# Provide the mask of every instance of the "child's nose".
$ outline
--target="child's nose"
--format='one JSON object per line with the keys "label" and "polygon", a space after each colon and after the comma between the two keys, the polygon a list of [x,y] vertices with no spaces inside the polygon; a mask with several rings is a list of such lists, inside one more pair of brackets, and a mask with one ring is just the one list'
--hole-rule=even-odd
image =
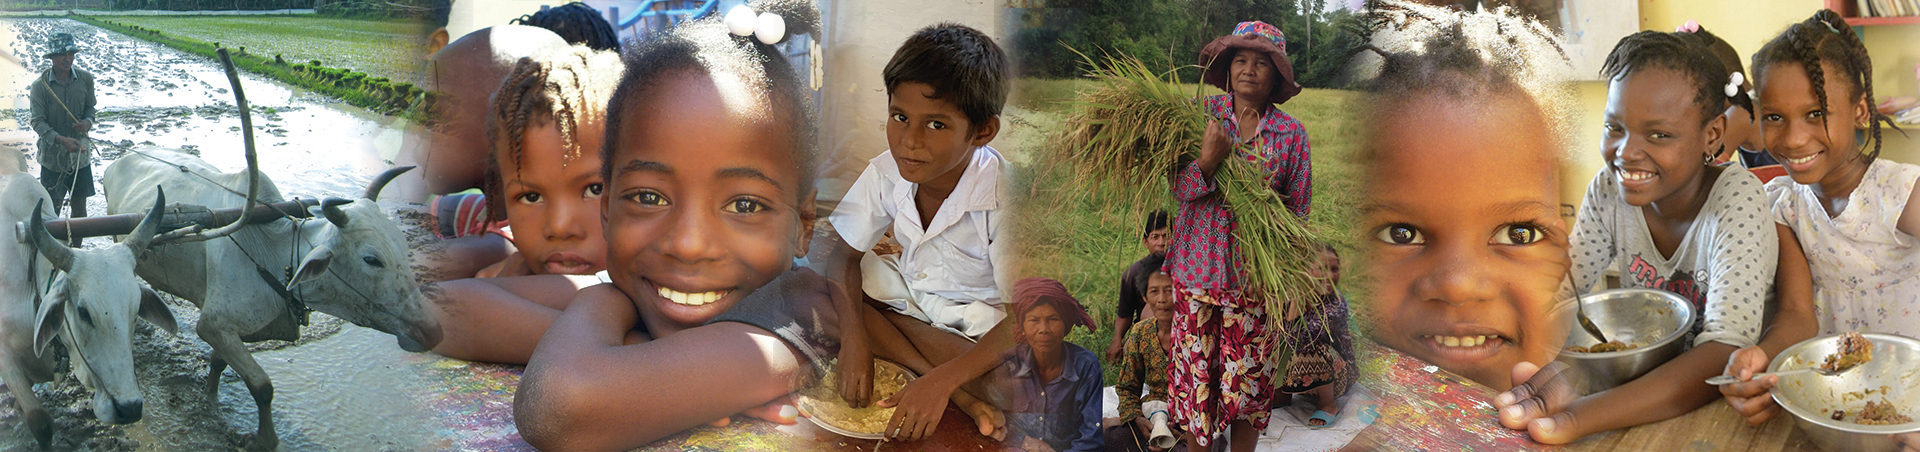
{"label": "child's nose", "polygon": [[1434,268],[1418,285],[1420,291],[1417,295],[1424,299],[1444,302],[1457,306],[1474,302],[1492,301],[1497,295],[1497,286],[1491,277],[1488,259],[1481,253],[1462,250],[1447,251],[1435,264]]}
{"label": "child's nose", "polygon": [[688,209],[676,209],[669,230],[659,244],[664,255],[682,263],[689,263],[713,260],[719,258],[722,250],[715,241],[716,237],[715,228],[719,227],[709,213],[695,212]]}
{"label": "child's nose", "polygon": [[580,218],[590,206],[586,201],[572,202],[561,201],[553,203],[553,211],[548,217],[549,222],[546,233],[550,239],[575,239],[584,237],[586,233],[585,227],[588,221],[597,221],[597,218]]}

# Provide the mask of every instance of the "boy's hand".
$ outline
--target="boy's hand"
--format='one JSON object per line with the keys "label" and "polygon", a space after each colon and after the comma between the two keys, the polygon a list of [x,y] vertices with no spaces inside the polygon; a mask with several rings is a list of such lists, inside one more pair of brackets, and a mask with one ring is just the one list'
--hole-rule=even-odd
{"label": "boy's hand", "polygon": [[1201,152],[1198,161],[1202,168],[1211,169],[1217,169],[1219,164],[1224,161],[1232,149],[1232,144],[1224,128],[1218,120],[1210,120],[1204,132],[1201,145]]}
{"label": "boy's hand", "polygon": [[85,133],[90,131],[92,124],[91,122],[84,120],[80,120],[74,123],[74,129],[82,133]]}
{"label": "boy's hand", "polygon": [[1124,350],[1124,332],[1116,331],[1110,345],[1105,352],[1105,357],[1109,363],[1117,363],[1121,360]]}
{"label": "boy's hand", "polygon": [[952,393],[957,389],[957,385],[931,378],[922,378],[910,381],[895,395],[879,402],[878,406],[884,408],[896,408],[884,434],[889,438],[908,441],[914,441],[930,436],[942,417]]}
{"label": "boy's hand", "polygon": [[1580,398],[1568,365],[1556,361],[1542,367],[1524,361],[1515,365],[1512,374],[1515,387],[1497,396],[1494,401],[1501,424],[1509,429],[1526,430],[1534,440],[1547,444],[1564,444],[1584,436],[1574,412],[1568,409],[1569,405]]}
{"label": "boy's hand", "polygon": [[1731,407],[1741,414],[1750,425],[1760,425],[1775,417],[1781,411],[1781,407],[1775,403],[1770,395],[1770,391],[1777,384],[1778,376],[1768,375],[1758,379],[1751,378],[1754,374],[1764,372],[1769,361],[1766,352],[1758,346],[1750,346],[1738,350],[1731,355],[1724,374],[1737,376],[1742,382],[1718,386],[1719,390]]}
{"label": "boy's hand", "polygon": [[864,334],[844,334],[838,356],[838,371],[840,375],[840,395],[851,407],[860,408],[865,407],[871,402],[872,388],[873,358],[865,343]]}

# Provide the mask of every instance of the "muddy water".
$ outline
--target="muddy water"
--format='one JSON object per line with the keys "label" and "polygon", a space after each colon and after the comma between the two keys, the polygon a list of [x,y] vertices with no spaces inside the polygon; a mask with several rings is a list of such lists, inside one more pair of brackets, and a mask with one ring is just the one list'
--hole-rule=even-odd
{"label": "muddy water", "polygon": [[[0,40],[26,67],[1,63],[0,84],[14,109],[0,123],[15,130],[0,134],[0,145],[33,154],[32,134],[18,131],[27,125],[29,83],[50,63],[40,56],[46,37],[56,32],[74,33],[82,50],[74,64],[95,74],[100,113],[92,137],[95,175],[130,148],[149,144],[186,150],[229,172],[245,169],[238,111],[219,62],[64,19],[0,19]],[[282,450],[414,450],[443,448],[432,443],[429,415],[418,409],[425,385],[416,366],[431,357],[399,351],[393,337],[318,313],[300,341],[262,343],[255,355],[275,385],[274,414]],[[143,421],[125,426],[104,425],[91,417],[89,392],[70,379],[37,385],[36,393],[46,403],[55,423],[55,450],[229,450],[247,445],[257,426],[255,403],[234,371],[225,372],[215,395],[205,392],[208,346],[191,331],[199,318],[193,306],[167,295],[182,332],[171,336],[140,322],[135,338],[136,374],[147,396]],[[374,171],[386,165],[375,156],[375,144],[394,141],[382,127],[390,119],[244,72],[241,77],[251,106],[260,165],[288,197],[358,196]],[[9,395],[0,392],[0,450],[32,449],[33,443]],[[90,199],[89,214],[105,215],[104,197]],[[87,245],[104,246],[106,239],[94,238]]]}

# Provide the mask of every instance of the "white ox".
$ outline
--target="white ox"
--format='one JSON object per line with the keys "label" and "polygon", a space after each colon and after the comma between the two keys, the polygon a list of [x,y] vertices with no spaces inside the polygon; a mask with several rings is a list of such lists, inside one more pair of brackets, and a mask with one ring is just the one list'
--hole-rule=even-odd
{"label": "white ox", "polygon": [[[41,184],[28,174],[0,174],[0,223],[8,231],[0,236],[0,376],[12,392],[33,435],[42,448],[50,446],[52,431],[49,416],[32,391],[32,384],[52,379],[51,362],[40,356],[48,343],[58,335],[67,346],[73,373],[84,386],[94,390],[93,411],[99,421],[117,424],[135,423],[142,417],[143,395],[135,380],[132,347],[133,318],[142,317],[171,333],[176,328],[173,315],[151,290],[140,285],[134,277],[135,258],[156,234],[163,195],[157,197],[148,217],[122,242],[102,248],[74,250],[46,233],[40,207],[52,204]],[[13,236],[11,225],[21,221],[30,222],[30,241],[38,246],[39,253]],[[37,310],[34,304],[35,291],[44,286],[48,268],[61,270]]]}
{"label": "white ox", "polygon": [[[324,220],[282,218],[269,223],[249,225],[226,237],[206,241],[158,245],[140,261],[136,271],[154,287],[196,303],[202,313],[195,331],[212,347],[207,385],[210,396],[217,387],[224,367],[231,365],[244,381],[258,406],[259,429],[251,448],[272,449],[278,444],[271,419],[272,384],[242,342],[298,338],[294,309],[273,284],[281,284],[312,309],[397,336],[400,348],[414,353],[431,349],[442,338],[438,323],[425,310],[401,231],[376,203],[379,189],[402,169],[378,176],[361,200],[327,199],[317,209]],[[148,148],[144,154],[130,153],[111,164],[102,175],[111,214],[152,202],[155,186],[163,187],[177,202],[217,209],[241,207],[246,202],[247,172],[224,174],[194,156]],[[263,173],[258,189],[260,203],[282,202],[280,193]],[[271,284],[262,275],[263,271],[276,280]]]}

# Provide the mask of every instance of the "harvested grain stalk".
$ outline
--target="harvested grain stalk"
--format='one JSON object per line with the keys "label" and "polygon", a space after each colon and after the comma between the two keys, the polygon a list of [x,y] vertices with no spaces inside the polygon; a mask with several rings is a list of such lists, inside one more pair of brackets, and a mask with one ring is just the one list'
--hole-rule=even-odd
{"label": "harvested grain stalk", "polygon": [[[1107,56],[1102,63],[1081,54],[1095,70],[1089,76],[1096,82],[1071,102],[1065,125],[1049,139],[1051,158],[1039,159],[1042,165],[1055,165],[1056,174],[1067,174],[1061,192],[1069,196],[1117,196],[1119,208],[1132,210],[1134,217],[1168,202],[1172,174],[1196,157],[1209,118],[1197,100],[1199,92],[1183,92],[1172,71],[1156,72],[1131,56]],[[1288,325],[1284,314],[1317,305],[1319,284],[1308,272],[1318,261],[1320,235],[1285,207],[1282,196],[1271,188],[1262,169],[1243,158],[1227,158],[1213,176],[1219,193],[1238,222],[1233,234],[1238,243],[1238,258],[1243,272],[1244,289],[1265,300],[1270,324],[1283,332]]]}

